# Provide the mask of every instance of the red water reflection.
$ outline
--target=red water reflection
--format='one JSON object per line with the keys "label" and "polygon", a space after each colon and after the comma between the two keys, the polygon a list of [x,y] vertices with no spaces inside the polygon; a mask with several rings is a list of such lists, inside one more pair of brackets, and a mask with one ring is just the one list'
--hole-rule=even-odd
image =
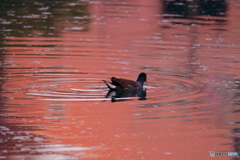
{"label": "red water reflection", "polygon": [[[27,157],[31,155],[46,158],[53,156],[64,159],[180,159],[210,159],[209,151],[222,152],[228,152],[235,151],[232,142],[236,136],[233,130],[239,127],[238,122],[237,103],[238,99],[236,88],[230,88],[236,78],[240,76],[239,62],[240,58],[237,54],[239,49],[235,31],[239,31],[237,2],[229,2],[230,13],[228,17],[214,18],[224,20],[223,24],[213,20],[205,21],[205,25],[183,25],[187,23],[193,23],[198,20],[180,19],[167,19],[160,13],[162,6],[158,1],[137,1],[121,3],[117,2],[100,2],[91,3],[89,8],[93,17],[88,32],[82,32],[66,31],[61,33],[60,37],[29,38],[23,37],[12,37],[6,38],[5,67],[2,73],[3,77],[2,94],[4,98],[1,118],[5,135],[1,155],[8,157]],[[107,92],[106,87],[101,80],[116,76],[124,78],[134,79],[142,71],[146,72],[149,78],[147,86],[147,100],[139,102],[136,98],[114,103],[104,97]],[[232,159],[232,157],[213,157],[219,159]],[[56,25],[66,25],[59,21],[55,21]],[[76,27],[75,24],[69,23],[68,27]],[[181,22],[177,26],[174,22]]]}

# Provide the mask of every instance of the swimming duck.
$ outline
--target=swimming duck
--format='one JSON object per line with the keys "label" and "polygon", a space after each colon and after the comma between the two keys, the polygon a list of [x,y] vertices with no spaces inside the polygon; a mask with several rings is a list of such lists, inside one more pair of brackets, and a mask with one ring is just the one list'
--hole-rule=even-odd
{"label": "swimming duck", "polygon": [[144,81],[145,82],[147,82],[147,74],[145,73],[140,73],[136,81],[136,82],[132,80],[125,79],[112,77],[113,78],[109,78],[111,79],[112,83],[108,82],[104,80],[103,80],[110,90],[117,90],[121,89],[128,90],[142,90],[143,88]]}

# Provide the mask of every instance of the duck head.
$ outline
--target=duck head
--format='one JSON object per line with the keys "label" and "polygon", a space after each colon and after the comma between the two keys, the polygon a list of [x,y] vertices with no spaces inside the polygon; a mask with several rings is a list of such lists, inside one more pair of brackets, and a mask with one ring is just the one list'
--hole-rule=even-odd
{"label": "duck head", "polygon": [[142,84],[144,84],[144,82],[147,82],[147,74],[143,72],[141,73],[140,73],[137,79],[137,83],[138,82]]}

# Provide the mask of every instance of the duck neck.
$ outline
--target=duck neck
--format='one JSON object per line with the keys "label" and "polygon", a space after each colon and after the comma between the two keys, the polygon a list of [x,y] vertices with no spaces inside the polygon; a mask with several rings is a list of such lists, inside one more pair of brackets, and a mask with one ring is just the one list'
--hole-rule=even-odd
{"label": "duck neck", "polygon": [[144,80],[140,78],[138,78],[136,82],[137,82],[140,87],[142,88],[144,83]]}
{"label": "duck neck", "polygon": [[143,84],[145,80],[144,77],[138,77],[137,81],[136,82]]}

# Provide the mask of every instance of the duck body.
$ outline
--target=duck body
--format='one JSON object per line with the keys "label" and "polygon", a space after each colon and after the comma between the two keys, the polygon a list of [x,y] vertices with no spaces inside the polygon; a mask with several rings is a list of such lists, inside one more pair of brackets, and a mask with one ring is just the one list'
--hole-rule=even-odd
{"label": "duck body", "polygon": [[103,80],[110,90],[141,90],[143,89],[143,85],[146,80],[147,76],[146,73],[140,73],[136,81],[120,78],[117,78],[113,77],[109,79],[111,79],[111,83],[104,80]]}

